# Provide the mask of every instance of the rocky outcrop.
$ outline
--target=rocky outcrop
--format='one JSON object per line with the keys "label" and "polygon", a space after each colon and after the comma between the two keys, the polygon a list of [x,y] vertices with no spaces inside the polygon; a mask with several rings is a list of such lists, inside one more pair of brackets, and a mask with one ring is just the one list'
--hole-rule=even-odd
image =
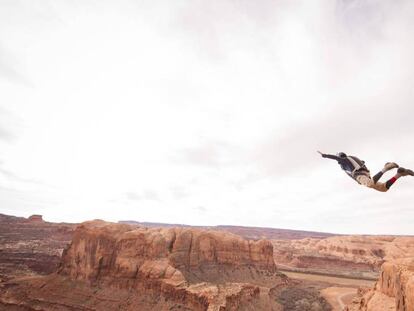
{"label": "rocky outcrop", "polygon": [[[273,247],[269,241],[250,241],[229,233],[183,228],[138,228],[127,225],[112,224],[100,221],[83,223],[76,229],[71,245],[64,251],[58,273],[47,277],[21,281],[6,289],[1,296],[0,300],[4,304],[12,305],[17,301],[26,307],[35,305],[39,308],[62,310],[87,310],[97,308],[97,300],[101,297],[106,301],[104,310],[168,310],[178,308],[185,310],[280,310],[279,306],[269,295],[269,288],[287,282],[287,278],[277,272],[273,259]],[[72,289],[82,287],[82,300]]]}
{"label": "rocky outcrop", "polygon": [[23,218],[4,215],[0,214],[0,282],[18,276],[42,274],[48,274],[56,271],[64,248],[70,243],[74,231],[75,225],[67,224],[57,224]]}
{"label": "rocky outcrop", "polygon": [[355,299],[351,305],[347,307],[346,311],[381,311],[385,310],[406,311],[414,311],[414,258],[406,258],[384,263],[381,268],[380,278],[373,289],[362,291],[357,299]]}
{"label": "rocky outcrop", "polygon": [[414,256],[414,237],[371,236],[338,236],[324,239],[314,239],[310,238],[290,241],[284,240],[273,240],[275,261],[283,268],[290,269],[300,269],[317,272],[341,274],[349,276],[371,278],[377,278],[381,266],[384,262],[410,256]]}
{"label": "rocky outcrop", "polygon": [[235,235],[211,231],[180,228],[171,228],[167,229],[157,228],[150,229],[144,228],[133,229],[126,225],[116,225],[95,221],[79,226],[74,235],[73,241],[63,256],[60,274],[67,275],[74,279],[81,279],[95,282],[119,279],[134,278],[142,274],[152,278],[159,278],[165,275],[181,280],[177,275],[182,275],[187,282],[210,281],[246,281],[246,271],[249,280],[261,273],[270,274],[277,272],[273,257],[273,247],[267,240],[255,241],[245,240]]}
{"label": "rocky outcrop", "polygon": [[44,220],[43,221],[43,217],[44,216],[40,215],[34,214],[36,215],[32,215],[27,219],[31,222],[43,222]]}

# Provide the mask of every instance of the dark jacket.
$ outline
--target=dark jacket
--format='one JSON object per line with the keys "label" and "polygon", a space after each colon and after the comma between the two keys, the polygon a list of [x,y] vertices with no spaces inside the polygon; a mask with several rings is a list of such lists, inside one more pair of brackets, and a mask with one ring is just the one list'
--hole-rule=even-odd
{"label": "dark jacket", "polygon": [[369,169],[365,166],[365,162],[354,156],[339,157],[339,156],[327,154],[323,154],[322,157],[336,160],[341,167],[351,178],[356,179],[357,176],[361,175],[365,175],[369,174]]}

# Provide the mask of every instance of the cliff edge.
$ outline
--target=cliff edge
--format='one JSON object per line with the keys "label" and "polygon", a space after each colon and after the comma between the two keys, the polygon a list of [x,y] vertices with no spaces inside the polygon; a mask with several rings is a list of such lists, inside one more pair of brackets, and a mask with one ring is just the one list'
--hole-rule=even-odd
{"label": "cliff edge", "polygon": [[86,310],[95,309],[104,310],[174,310],[179,307],[183,310],[281,310],[280,306],[270,296],[270,288],[287,283],[287,278],[278,272],[274,263],[272,245],[268,240],[250,241],[229,233],[185,228],[139,228],[126,225],[109,223],[101,221],[92,221],[81,224],[75,231],[72,242],[63,253],[60,265],[57,273],[49,276],[18,280],[6,285],[0,297],[2,305],[59,310]]}
{"label": "cliff edge", "polygon": [[381,268],[380,277],[373,289],[360,290],[360,294],[358,298],[354,300],[352,304],[347,307],[346,311],[381,311],[385,310],[392,311],[414,311],[414,258],[405,258],[383,263]]}

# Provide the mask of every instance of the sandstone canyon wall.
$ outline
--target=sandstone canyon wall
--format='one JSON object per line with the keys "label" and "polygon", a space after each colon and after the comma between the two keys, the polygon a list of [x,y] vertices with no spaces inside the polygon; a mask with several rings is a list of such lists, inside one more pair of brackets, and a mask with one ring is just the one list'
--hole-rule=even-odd
{"label": "sandstone canyon wall", "polygon": [[348,276],[376,279],[378,275],[381,265],[385,262],[409,256],[414,256],[414,237],[376,236],[337,236],[324,239],[319,239],[309,238],[297,240],[273,240],[275,260],[281,268],[326,273],[342,274]]}
{"label": "sandstone canyon wall", "polygon": [[282,310],[270,295],[270,287],[281,286],[288,282],[285,276],[277,272],[273,257],[273,247],[269,241],[250,241],[229,233],[183,228],[137,228],[126,225],[112,224],[100,221],[92,221],[78,226],[74,234],[72,244],[64,251],[58,273],[49,276],[18,280],[2,289],[0,299],[2,306],[39,309],[68,310],[138,310],[241,310]]}
{"label": "sandstone canyon wall", "polygon": [[373,289],[366,289],[360,292],[360,297],[354,300],[352,304],[347,307],[346,311],[414,311],[414,257],[395,260],[384,263],[381,268],[380,278]]}

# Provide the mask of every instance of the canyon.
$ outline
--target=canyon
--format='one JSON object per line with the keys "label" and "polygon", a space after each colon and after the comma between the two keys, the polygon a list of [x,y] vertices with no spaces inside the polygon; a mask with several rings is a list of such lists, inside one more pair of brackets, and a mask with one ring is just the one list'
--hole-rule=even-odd
{"label": "canyon", "polygon": [[414,237],[382,236],[335,236],[323,239],[313,238],[308,238],[296,240],[272,240],[274,248],[274,258],[280,268],[293,271],[302,271],[326,274],[333,274],[352,277],[371,279],[377,279],[381,266],[384,262],[406,257],[414,257]]}
{"label": "canyon", "polygon": [[229,233],[183,228],[145,228],[99,221],[93,221],[78,225],[73,234],[72,241],[62,254],[62,258],[56,273],[44,276],[30,276],[17,278],[3,284],[0,294],[0,301],[3,306],[31,310],[135,310],[233,310],[251,310],[257,308],[264,310],[283,310],[273,297],[272,288],[286,285],[289,279],[277,271],[273,258],[273,248],[270,242],[265,240],[256,241],[248,240]]}
{"label": "canyon", "polygon": [[380,276],[378,280],[373,288],[361,288],[358,293],[358,296],[354,299],[352,303],[345,308],[346,311],[384,311],[388,310],[405,311],[410,311],[414,310],[414,257],[409,258],[404,258],[385,262],[382,266]]}
{"label": "canyon", "polygon": [[110,223],[98,220],[75,224],[60,224],[45,222],[40,215],[27,218],[0,215],[0,310],[219,310],[296,310],[323,311],[344,309],[350,311],[380,311],[385,310],[414,311],[414,238],[390,236],[347,236],[315,233],[309,232],[309,237],[301,237],[306,231],[293,232],[277,229],[224,226],[205,228],[187,226]]}
{"label": "canyon", "polygon": [[44,222],[40,215],[36,215],[27,219],[22,217],[17,217],[0,214],[0,282],[6,280],[19,276],[35,275],[39,274],[43,275],[52,273],[56,270],[60,262],[60,258],[64,249],[71,242],[75,226],[74,224],[54,223]]}

